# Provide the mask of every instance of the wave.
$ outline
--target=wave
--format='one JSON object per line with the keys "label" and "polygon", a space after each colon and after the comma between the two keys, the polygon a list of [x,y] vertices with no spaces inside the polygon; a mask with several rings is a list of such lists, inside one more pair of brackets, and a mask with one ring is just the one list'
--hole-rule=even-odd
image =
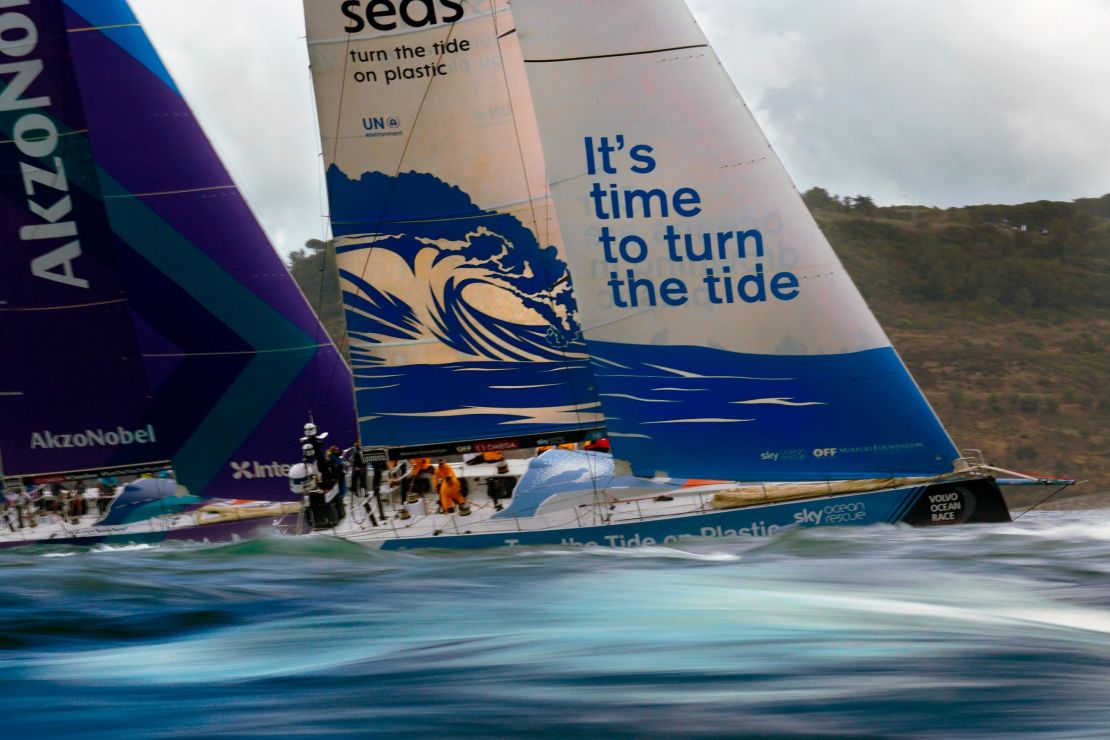
{"label": "wave", "polygon": [[732,401],[731,404],[748,405],[776,405],[796,407],[815,406],[819,406],[828,405],[824,402],[813,401],[803,402],[797,402],[790,398],[761,398],[742,401]]}
{"label": "wave", "polygon": [[642,424],[683,424],[706,423],[728,423],[751,422],[756,421],[752,419],[726,418],[714,417],[707,418],[693,418],[643,421]]}
{"label": "wave", "polygon": [[[568,351],[581,354],[584,349],[575,315],[576,307],[566,265],[553,245],[541,246],[535,234],[511,214],[478,208],[465,193],[428,174],[409,172],[392,177],[370,172],[353,181],[334,168],[328,172],[329,186],[338,209],[352,216],[337,223],[337,257],[351,345],[394,365],[394,354],[410,358],[412,344],[423,344],[418,355],[425,362],[484,359],[492,361],[564,361]],[[401,213],[368,221],[366,214],[381,211],[383,203]]]}

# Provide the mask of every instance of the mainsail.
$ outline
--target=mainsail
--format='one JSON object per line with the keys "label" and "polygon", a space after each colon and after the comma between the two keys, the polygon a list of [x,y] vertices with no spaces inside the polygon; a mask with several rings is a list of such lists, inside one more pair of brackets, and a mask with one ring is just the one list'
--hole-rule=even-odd
{"label": "mainsail", "polygon": [[543,142],[544,152],[588,344],[615,454],[630,460],[636,472],[752,480],[813,480],[931,474],[948,470],[958,453],[828,244],[682,0],[622,0],[555,2],[515,0],[512,7]]}
{"label": "mainsail", "polygon": [[0,366],[0,449],[4,475],[27,475],[49,472],[164,463],[171,453],[147,419],[147,382],[102,195],[88,138],[86,120],[74,77],[60,4],[40,3],[5,9],[0,59],[0,183],[3,237],[0,252],[0,335],[5,357]]}
{"label": "mainsail", "polygon": [[[19,324],[5,319],[5,344],[20,360],[5,363],[3,460],[6,474],[114,465],[150,458],[148,447],[172,462],[180,481],[195,494],[274,499],[288,492],[278,460],[293,451],[302,425],[310,416],[343,444],[354,436],[349,371],[267,239],[124,0],[65,0],[12,5],[4,9],[3,65],[3,124],[11,142],[3,146],[6,242],[20,247],[4,251],[6,312],[19,316]],[[70,443],[40,450],[32,433],[41,429]],[[66,229],[54,215],[71,196],[74,212]],[[35,255],[51,254],[45,275],[35,273]]]}
{"label": "mainsail", "polygon": [[399,448],[399,455],[441,446],[440,452],[534,444],[537,438],[579,438],[602,421],[576,317],[575,303],[562,254],[562,238],[551,207],[538,133],[506,2],[409,1],[391,4],[305,0],[305,12],[331,211],[348,331],[363,442]]}

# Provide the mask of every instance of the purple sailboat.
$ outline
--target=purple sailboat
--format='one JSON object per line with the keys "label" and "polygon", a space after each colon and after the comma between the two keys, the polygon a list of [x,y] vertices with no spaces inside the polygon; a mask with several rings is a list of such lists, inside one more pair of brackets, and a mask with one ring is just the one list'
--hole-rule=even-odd
{"label": "purple sailboat", "polygon": [[[354,441],[355,422],[350,371],[264,233],[124,0],[50,0],[0,9],[0,209],[4,248],[0,253],[0,339],[9,352],[0,370],[0,461],[9,495],[5,521],[0,523],[0,546],[38,542],[148,541],[179,537],[216,540],[243,536],[297,514],[278,457],[292,454],[303,423],[311,419],[341,446]],[[99,501],[56,490],[78,488],[77,481],[99,480],[103,492],[112,480],[172,468],[175,480],[141,480]]]}

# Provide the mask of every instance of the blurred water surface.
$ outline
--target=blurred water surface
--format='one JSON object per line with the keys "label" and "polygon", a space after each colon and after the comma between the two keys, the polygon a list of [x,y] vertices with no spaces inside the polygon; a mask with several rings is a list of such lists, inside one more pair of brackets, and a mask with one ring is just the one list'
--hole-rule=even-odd
{"label": "blurred water surface", "polygon": [[1103,736],[1110,731],[1110,511],[1033,513],[1013,524],[922,530],[888,527],[799,530],[768,539],[717,539],[670,548],[616,550],[549,548],[383,553],[322,537],[265,539],[235,544],[0,552],[0,726],[4,737],[437,736],[563,736],[578,734],[673,737],[831,735],[996,737],[1002,735]]}

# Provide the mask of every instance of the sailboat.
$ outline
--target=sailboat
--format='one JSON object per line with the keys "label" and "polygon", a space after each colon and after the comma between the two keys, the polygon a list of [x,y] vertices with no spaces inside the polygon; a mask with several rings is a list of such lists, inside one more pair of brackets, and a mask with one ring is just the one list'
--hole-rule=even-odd
{"label": "sailboat", "polygon": [[76,544],[151,542],[167,539],[229,540],[297,521],[301,502],[288,491],[285,466],[273,456],[297,437],[307,418],[327,427],[338,445],[354,440],[350,372],[204,135],[133,13],[124,0],[43,0],[0,7],[0,155],[4,244],[0,258],[0,339],[9,353],[0,369],[0,464],[10,496],[0,527],[0,547],[46,542]]}
{"label": "sailboat", "polygon": [[[327,532],[383,549],[554,544],[619,547],[680,542],[688,537],[762,536],[813,525],[905,524],[927,526],[1010,520],[993,468],[956,448],[821,232],[685,4],[680,0],[514,1],[408,0],[388,4],[305,0],[307,34],[355,387],[360,438],[384,459],[435,458],[608,438],[612,454],[555,448],[532,459],[450,468],[471,481],[471,507],[457,510],[416,494],[393,500],[381,516],[350,517]],[[484,497],[482,481],[510,499]]]}

